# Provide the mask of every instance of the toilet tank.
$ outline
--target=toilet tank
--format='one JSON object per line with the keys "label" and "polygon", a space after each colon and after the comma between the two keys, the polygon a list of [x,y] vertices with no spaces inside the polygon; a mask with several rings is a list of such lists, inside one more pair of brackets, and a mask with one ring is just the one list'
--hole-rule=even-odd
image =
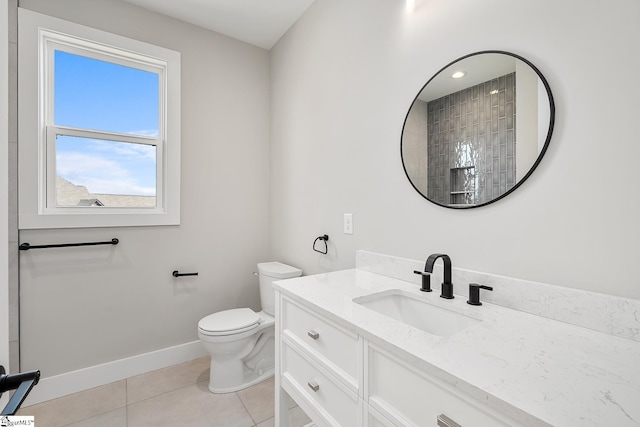
{"label": "toilet tank", "polygon": [[271,315],[275,315],[275,292],[272,285],[273,281],[302,276],[302,272],[300,269],[284,264],[277,262],[258,263],[260,295],[262,310]]}

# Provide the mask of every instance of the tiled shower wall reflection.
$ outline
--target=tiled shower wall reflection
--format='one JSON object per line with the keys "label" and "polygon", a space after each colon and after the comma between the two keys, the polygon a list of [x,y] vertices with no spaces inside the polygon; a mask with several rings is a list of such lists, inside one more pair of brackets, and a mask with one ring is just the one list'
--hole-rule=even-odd
{"label": "tiled shower wall reflection", "polygon": [[514,72],[429,102],[427,105],[428,163],[427,195],[431,200],[444,205],[459,204],[480,204],[492,200],[512,188],[516,183],[515,98],[515,72]]}

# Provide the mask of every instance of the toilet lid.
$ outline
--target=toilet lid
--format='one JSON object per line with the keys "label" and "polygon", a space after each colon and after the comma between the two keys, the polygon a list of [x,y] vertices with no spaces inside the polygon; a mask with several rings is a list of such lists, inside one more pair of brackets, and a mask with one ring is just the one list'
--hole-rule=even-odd
{"label": "toilet lid", "polygon": [[218,334],[231,333],[235,331],[240,332],[252,329],[260,323],[260,316],[252,310],[248,308],[237,308],[218,312],[205,317],[199,321],[198,326],[202,332],[213,334]]}

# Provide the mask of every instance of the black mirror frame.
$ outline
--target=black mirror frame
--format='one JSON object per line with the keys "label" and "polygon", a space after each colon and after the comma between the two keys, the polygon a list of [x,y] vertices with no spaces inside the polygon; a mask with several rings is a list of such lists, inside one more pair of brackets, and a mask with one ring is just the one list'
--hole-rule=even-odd
{"label": "black mirror frame", "polygon": [[[471,209],[489,205],[502,199],[513,192],[524,183],[539,165],[547,150],[552,136],[555,122],[555,102],[548,82],[539,69],[528,60],[518,55],[511,52],[498,50],[486,50],[472,53],[461,57],[451,62],[443,67],[430,78],[422,87],[415,97],[408,110],[402,128],[400,150],[402,165],[406,176],[414,189],[424,198],[435,205],[446,208],[458,210],[463,209]],[[509,190],[495,198],[487,202],[481,204],[469,206],[459,206],[459,207],[444,205],[431,200],[416,187],[410,177],[405,165],[403,153],[403,139],[406,123],[410,112],[421,93],[430,82],[444,70],[458,62],[467,58],[482,54],[501,54],[513,57],[525,63],[534,70],[544,85],[549,101],[550,112],[549,117],[549,126],[545,142],[536,160],[527,173]]]}

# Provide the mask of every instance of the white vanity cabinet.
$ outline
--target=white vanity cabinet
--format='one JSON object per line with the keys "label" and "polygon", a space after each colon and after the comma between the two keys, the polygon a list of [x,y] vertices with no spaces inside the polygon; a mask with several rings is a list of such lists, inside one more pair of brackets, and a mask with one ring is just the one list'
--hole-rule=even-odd
{"label": "white vanity cabinet", "polygon": [[364,427],[395,427],[399,424],[392,422],[378,411],[366,403],[364,407],[365,408],[364,421]]}
{"label": "white vanity cabinet", "polygon": [[[362,426],[362,401],[360,397],[362,392],[362,340],[358,335],[343,328],[303,306],[278,293],[276,308],[276,332],[277,336],[276,369],[276,389],[283,388],[313,420],[319,426]],[[280,393],[276,393],[276,426],[287,427],[286,398]]]}
{"label": "white vanity cabinet", "polygon": [[[519,311],[516,306],[508,307],[488,303],[480,307],[468,305],[463,297],[448,300],[420,292],[412,271],[422,266],[420,262],[392,257],[365,262],[365,266],[373,266],[380,274],[357,268],[295,278],[274,282],[276,293],[276,426],[287,427],[288,392],[318,426],[371,427],[409,426],[414,427],[540,427],[563,426],[599,427],[606,426],[640,427],[640,369],[640,343],[637,339],[639,301],[553,288],[547,285],[488,275],[486,281],[501,286],[504,298],[517,298],[510,290],[534,288],[540,303],[554,315],[566,312],[571,317],[591,307],[607,307],[606,315],[576,317],[577,324]],[[474,319],[470,324],[450,329],[453,319],[444,315],[444,310]],[[460,270],[458,283],[484,276],[479,273]],[[609,319],[603,330],[592,330],[580,325],[598,324]],[[404,304],[408,299],[421,304]],[[609,328],[617,333],[603,333]]]}
{"label": "white vanity cabinet", "polygon": [[[365,396],[369,406],[393,424],[398,426],[487,427],[522,427],[517,422],[496,411],[449,385],[420,371],[407,362],[371,343],[367,343],[365,353]],[[438,423],[438,416],[443,419]],[[446,422],[447,418],[453,422]]]}
{"label": "white vanity cabinet", "polygon": [[276,310],[276,319],[278,343],[276,358],[276,426],[287,427],[287,411],[286,398],[282,390],[286,391],[313,420],[318,426],[369,427],[391,427],[395,426],[428,427],[433,426],[456,427],[456,424],[438,424],[438,416],[444,415],[462,427],[520,427],[520,425],[469,397],[464,396],[452,386],[430,377],[393,354],[329,320],[303,303],[292,300],[278,291]]}

